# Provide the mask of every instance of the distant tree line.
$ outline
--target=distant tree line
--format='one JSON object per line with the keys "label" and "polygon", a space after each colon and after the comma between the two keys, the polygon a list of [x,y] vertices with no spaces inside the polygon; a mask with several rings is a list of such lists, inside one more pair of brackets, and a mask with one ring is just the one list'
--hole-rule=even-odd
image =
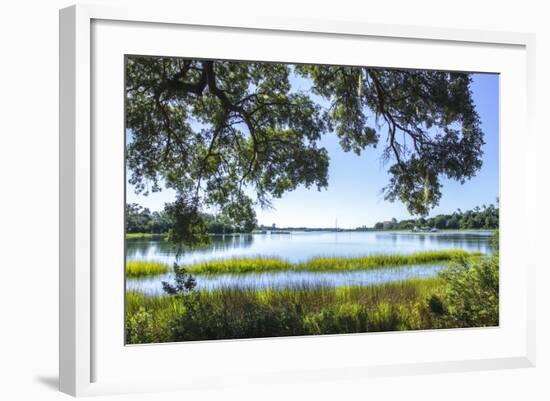
{"label": "distant tree line", "polygon": [[[145,208],[135,203],[126,204],[126,233],[133,233],[162,234],[169,234],[176,224],[177,217],[173,212],[171,203],[167,205],[164,210],[151,212],[148,208]],[[248,233],[256,228],[256,221],[248,221],[241,225],[231,224],[231,220],[223,216],[215,216],[204,212],[202,215],[206,226],[206,231],[210,234],[219,234]]]}
{"label": "distant tree line", "polygon": [[[357,228],[358,231],[379,230],[405,230],[433,228],[440,229],[495,229],[499,227],[499,208],[494,204],[480,206],[464,212],[460,209],[450,214],[442,214],[431,217],[422,217],[414,219],[407,219],[399,221],[394,218],[388,221],[377,222],[373,227],[362,226]],[[173,213],[171,204],[167,204],[164,210],[151,212],[148,208],[133,203],[126,205],[126,233],[169,234],[177,223],[177,214]],[[258,227],[255,219],[240,225],[233,223],[231,219],[220,215],[216,216],[208,213],[202,213],[207,234],[220,234],[249,233]],[[315,230],[334,230],[334,228],[318,228]],[[273,229],[262,225],[258,229]],[[293,229],[308,230],[307,226]]]}
{"label": "distant tree line", "polygon": [[[372,228],[376,230],[411,230],[415,227],[419,229],[424,228],[449,229],[496,229],[499,225],[499,208],[491,203],[489,206],[485,205],[464,212],[460,209],[451,214],[442,214],[427,218],[422,217],[414,219],[409,219],[398,221],[394,218],[389,221],[377,222]],[[365,226],[359,229],[367,229]]]}

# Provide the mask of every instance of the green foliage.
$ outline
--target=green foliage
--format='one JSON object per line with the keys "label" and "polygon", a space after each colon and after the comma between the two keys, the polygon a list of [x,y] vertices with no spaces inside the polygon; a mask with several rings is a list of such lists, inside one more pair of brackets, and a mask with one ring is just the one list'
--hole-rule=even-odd
{"label": "green foliage", "polygon": [[180,296],[149,297],[134,293],[127,293],[127,340],[131,343],[245,338],[323,334],[335,334],[428,328],[427,311],[419,307],[425,298],[443,284],[439,279],[424,279],[367,287],[322,288],[313,289],[253,290],[225,289],[210,292],[192,291]]}
{"label": "green foliage", "polygon": [[435,314],[440,324],[445,327],[450,326],[463,325],[467,327],[476,326],[498,326],[499,322],[499,261],[498,252],[489,258],[474,259],[463,257],[457,258],[446,271],[441,272],[441,277],[446,283],[444,292],[439,296],[433,295],[429,301],[430,310]]}
{"label": "green foliage", "polygon": [[177,317],[186,312],[181,302],[175,297],[151,297],[135,292],[127,292],[125,305],[126,311],[125,327],[126,329],[126,343],[133,344],[171,341],[171,332],[173,323]]}
{"label": "green foliage", "polygon": [[[161,190],[160,182],[176,191],[189,207],[194,206],[197,213],[187,213],[175,223],[189,225],[200,222],[199,210],[209,206],[219,207],[234,224],[250,228],[255,218],[251,198],[243,188],[253,188],[258,202],[267,207],[271,197],[280,197],[283,193],[299,186],[323,188],[327,185],[328,156],[326,150],[316,145],[326,125],[317,105],[307,95],[292,92],[288,78],[292,67],[282,64],[246,63],[168,58],[128,57],[127,62],[127,125],[131,138],[127,146],[127,162],[130,173],[130,181],[139,192],[147,193],[150,182],[154,191]],[[182,235],[174,237],[190,245],[198,238],[194,235]],[[185,212],[184,208],[175,208],[173,212]],[[198,124],[200,128],[193,129],[190,123]],[[192,231],[187,227],[181,231]]]}
{"label": "green foliage", "polygon": [[128,343],[140,343],[197,340],[324,334],[336,334],[383,331],[492,326],[498,325],[498,254],[492,257],[456,257],[452,266],[437,278],[427,279],[415,279],[394,283],[363,287],[268,289],[263,290],[245,289],[222,289],[210,292],[196,291],[188,273],[182,269],[181,282],[168,291],[170,295],[150,297],[133,292],[127,293],[126,308],[126,335]]}
{"label": "green foliage", "polygon": [[262,257],[250,258],[234,258],[222,260],[212,260],[185,267],[188,272],[194,274],[233,274],[256,273],[280,271],[343,271],[375,269],[389,267],[447,262],[457,257],[462,257],[474,255],[461,250],[449,250],[447,251],[434,251],[422,252],[405,255],[375,255],[349,258],[341,257],[317,257],[301,263],[291,263],[283,259]]}
{"label": "green foliage", "polygon": [[155,234],[147,233],[138,232],[134,233],[127,233],[126,235],[126,239],[133,240],[140,240],[149,239],[162,240],[165,236],[165,234]]}
{"label": "green foliage", "polygon": [[472,210],[463,212],[459,209],[455,212],[451,214],[441,214],[431,218],[406,219],[398,222],[394,219],[386,222],[378,222],[372,227],[376,230],[410,230],[415,227],[420,228],[431,228],[457,230],[484,229],[492,230],[499,228],[499,208],[491,204],[489,206],[477,207]]}
{"label": "green foliage", "polygon": [[200,246],[210,243],[210,236],[208,235],[206,223],[204,218],[199,211],[196,204],[180,196],[175,202],[166,205],[165,211],[173,222],[173,224],[169,230],[167,238],[171,241],[177,243],[187,244]]}
{"label": "green foliage", "polygon": [[172,224],[165,212],[150,212],[150,210],[137,204],[133,203],[126,205],[125,215],[126,223],[126,233],[136,233],[159,234],[166,233],[172,225]]}
{"label": "green foliage", "polygon": [[[364,67],[342,67],[311,65],[298,66],[276,63],[237,62],[158,57],[131,56],[126,59],[126,125],[128,129],[127,162],[131,182],[138,192],[159,191],[163,185],[176,191],[178,199],[168,210],[173,223],[170,239],[189,244],[201,243],[206,237],[205,209],[215,208],[234,225],[249,232],[255,224],[254,204],[269,207],[271,200],[301,186],[320,190],[327,187],[329,158],[326,149],[319,146],[320,137],[334,129],[343,149],[359,154],[368,147],[384,144],[383,156],[389,163],[390,182],[385,189],[385,199],[403,201],[412,214],[426,214],[440,199],[440,178],[445,177],[463,182],[473,176],[481,165],[483,137],[469,87],[471,80],[470,74],[451,72],[383,70]],[[298,92],[292,88],[289,77],[298,75],[312,83],[311,93]],[[366,116],[372,112],[376,118],[372,121]],[[324,98],[318,103],[311,94]],[[324,101],[330,104],[325,108],[321,106]]]}
{"label": "green foliage", "polygon": [[[131,239],[138,239],[153,238],[156,236],[166,236],[172,230],[177,229],[177,216],[184,215],[183,210],[176,210],[179,207],[183,208],[183,202],[182,201],[166,204],[164,210],[157,212],[151,212],[146,208],[134,203],[126,205],[126,238]],[[230,205],[223,214],[214,215],[200,212],[198,218],[208,234],[220,234],[249,233],[255,229],[257,222],[251,211],[252,204],[244,199],[242,204],[234,205]],[[241,221],[240,225],[235,223],[229,216],[237,216],[236,220]],[[190,245],[201,245],[195,242]],[[190,219],[191,215],[186,218]]]}
{"label": "green foliage", "polygon": [[189,274],[185,268],[181,267],[174,263],[175,280],[175,284],[171,284],[167,282],[163,281],[162,283],[163,289],[167,294],[175,296],[183,296],[193,291],[196,286],[196,280]]}
{"label": "green foliage", "polygon": [[428,303],[430,310],[437,315],[442,315],[445,311],[445,309],[442,300],[436,295],[432,295],[429,300]]}
{"label": "green foliage", "polygon": [[237,201],[226,204],[222,211],[222,216],[226,216],[229,221],[237,222],[236,231],[248,233],[255,229],[257,222],[253,206],[252,199],[241,194],[238,197]]}
{"label": "green foliage", "polygon": [[142,306],[137,312],[127,316],[126,325],[126,341],[131,344],[140,343],[151,343],[157,341],[154,334],[155,328],[155,324],[151,313],[146,311]]}
{"label": "green foliage", "polygon": [[[438,204],[440,197],[440,175],[463,182],[472,177],[481,166],[483,138],[478,115],[475,110],[470,89],[471,78],[469,74],[437,71],[414,71],[386,70],[363,67],[304,65],[296,68],[303,76],[313,78],[313,92],[331,101],[331,106],[327,112],[329,125],[334,127],[344,150],[359,153],[370,145],[378,145],[380,133],[375,130],[377,121],[381,121],[387,130],[387,139],[383,152],[386,159],[393,162],[389,169],[390,183],[385,189],[385,198],[391,201],[399,200],[405,204],[411,214],[427,214],[430,209]],[[375,114],[376,121],[368,122],[367,110]]]}
{"label": "green foliage", "polygon": [[495,231],[491,240],[491,245],[493,249],[494,252],[499,252],[500,245],[499,234],[499,230],[495,230]]}

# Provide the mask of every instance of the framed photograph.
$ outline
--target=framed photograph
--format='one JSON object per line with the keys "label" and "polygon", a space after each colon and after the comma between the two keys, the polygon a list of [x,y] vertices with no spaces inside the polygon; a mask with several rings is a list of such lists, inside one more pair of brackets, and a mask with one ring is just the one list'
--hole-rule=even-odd
{"label": "framed photograph", "polygon": [[436,372],[533,366],[535,356],[533,258],[536,181],[532,123],[534,37],[529,35],[327,21],[259,18],[252,21],[233,16],[203,17],[149,9],[73,6],[60,12],[60,388],[71,395],[82,395],[243,385],[248,381],[274,383]]}

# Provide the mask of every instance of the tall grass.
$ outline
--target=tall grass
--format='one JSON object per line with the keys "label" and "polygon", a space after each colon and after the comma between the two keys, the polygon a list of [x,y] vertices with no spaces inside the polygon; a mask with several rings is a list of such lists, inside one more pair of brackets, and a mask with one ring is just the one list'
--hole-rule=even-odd
{"label": "tall grass", "polygon": [[126,239],[161,239],[166,237],[166,234],[148,233],[126,233]]}
{"label": "tall grass", "polygon": [[148,276],[157,275],[163,274],[168,272],[172,269],[168,265],[160,262],[150,261],[133,260],[126,262],[126,276],[131,278]]}
{"label": "tall grass", "polygon": [[[224,288],[213,291],[191,291],[161,296],[149,296],[129,291],[126,296],[126,340],[130,344],[161,342],[326,334],[335,334],[444,328],[493,326],[498,324],[498,252],[489,257],[465,257],[452,260],[449,268],[436,277],[427,279],[416,279],[370,286],[326,287],[319,288],[253,289]],[[412,258],[416,264],[419,258]]]}
{"label": "tall grass", "polygon": [[344,257],[317,257],[301,263],[291,263],[283,259],[259,257],[251,258],[236,258],[221,260],[212,260],[185,267],[190,274],[232,274],[255,273],[282,271],[311,271],[316,272],[362,270],[411,265],[447,262],[457,257],[476,256],[480,254],[471,254],[462,250],[445,250],[414,253],[407,255],[396,254],[355,257],[348,258]]}
{"label": "tall grass", "polygon": [[160,297],[156,296],[149,296],[135,292],[126,292],[126,342],[132,344],[158,342],[168,342],[173,340],[170,326],[175,322],[185,313],[185,309],[183,305],[177,298],[165,296]]}
{"label": "tall grass", "polygon": [[365,287],[358,286],[337,288],[266,290],[240,289],[223,289],[211,292],[195,292],[182,297],[167,296],[153,297],[131,292],[127,293],[126,308],[126,324],[127,342],[134,343],[261,337],[366,332],[431,328],[430,313],[426,303],[429,296],[441,290],[443,282],[438,278],[415,280]]}
{"label": "tall grass", "polygon": [[294,265],[284,259],[264,257],[256,257],[252,258],[236,258],[212,260],[185,267],[187,271],[192,274],[222,274],[227,273],[232,274],[269,272],[278,271],[291,270]]}

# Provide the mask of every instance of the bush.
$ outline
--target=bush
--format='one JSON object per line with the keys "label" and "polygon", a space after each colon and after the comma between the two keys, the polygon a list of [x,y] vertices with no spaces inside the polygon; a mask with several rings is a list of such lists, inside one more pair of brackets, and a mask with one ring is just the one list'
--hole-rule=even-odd
{"label": "bush", "polygon": [[155,334],[154,333],[155,329],[154,321],[151,313],[146,311],[142,306],[137,312],[127,317],[126,322],[126,342],[130,344],[141,343],[149,343],[156,342]]}
{"label": "bush", "polygon": [[498,252],[491,257],[478,259],[458,257],[448,269],[440,273],[446,284],[445,289],[441,295],[433,295],[428,302],[429,308],[444,327],[469,327],[498,326],[499,322],[499,263]]}

